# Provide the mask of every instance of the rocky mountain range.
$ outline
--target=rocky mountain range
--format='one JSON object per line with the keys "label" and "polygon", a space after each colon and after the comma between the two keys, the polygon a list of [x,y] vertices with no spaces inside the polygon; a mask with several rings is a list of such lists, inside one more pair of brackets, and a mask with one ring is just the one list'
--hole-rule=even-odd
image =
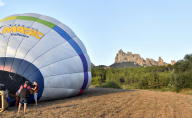
{"label": "rocky mountain range", "polygon": [[[128,52],[126,53],[121,50],[123,49],[119,50],[117,54],[116,55],[115,59],[115,63],[130,62],[134,62],[132,63],[137,64],[141,66],[160,66],[164,65],[166,66],[169,64],[165,62],[163,62],[163,60],[160,56],[158,61],[154,61],[156,60],[150,58],[146,58],[146,61],[144,58],[140,58],[142,57],[138,54],[132,54],[132,52]],[[175,64],[175,62],[173,59],[171,62],[171,65]]]}

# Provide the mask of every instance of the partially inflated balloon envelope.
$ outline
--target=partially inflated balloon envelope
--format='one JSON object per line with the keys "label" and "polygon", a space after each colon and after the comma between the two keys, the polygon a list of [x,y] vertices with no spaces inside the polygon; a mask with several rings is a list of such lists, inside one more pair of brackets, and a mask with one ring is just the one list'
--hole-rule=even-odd
{"label": "partially inflated balloon envelope", "polygon": [[[12,15],[0,20],[0,83],[5,84],[10,93],[10,94],[14,94],[25,81],[28,79],[30,87],[35,80],[39,86],[38,96],[38,100],[41,101],[57,99],[78,95],[85,91],[89,86],[91,82],[91,63],[85,47],[81,40],[79,39],[71,29],[62,23],[55,19],[47,16],[31,13],[24,14],[20,14]],[[30,95],[29,102],[33,102],[33,95]]]}

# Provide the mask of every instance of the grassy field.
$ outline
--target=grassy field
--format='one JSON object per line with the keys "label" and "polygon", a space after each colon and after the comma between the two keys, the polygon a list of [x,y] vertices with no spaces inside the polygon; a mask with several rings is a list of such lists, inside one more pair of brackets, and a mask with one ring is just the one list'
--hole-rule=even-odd
{"label": "grassy field", "polygon": [[[55,118],[73,117],[80,118],[126,118],[153,118],[151,117],[160,118],[192,118],[192,95],[186,95],[180,94],[173,92],[161,92],[145,90],[130,90],[124,89],[104,88],[91,86],[86,92],[81,95],[63,99],[51,101],[44,102],[40,102],[37,108],[34,104],[29,104],[27,108],[27,113],[25,116],[23,113],[23,106],[20,114],[17,113],[17,108],[12,107],[5,111],[0,114],[0,117],[6,118],[6,117],[10,118],[14,117],[22,118],[27,117],[31,118],[35,117],[50,118],[54,117]],[[187,90],[182,92],[189,92]]]}

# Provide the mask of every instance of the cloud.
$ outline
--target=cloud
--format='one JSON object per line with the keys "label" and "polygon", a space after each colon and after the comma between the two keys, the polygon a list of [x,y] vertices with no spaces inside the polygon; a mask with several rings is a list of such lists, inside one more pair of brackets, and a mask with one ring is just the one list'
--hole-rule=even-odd
{"label": "cloud", "polygon": [[0,6],[4,6],[6,4],[1,0],[0,1]]}

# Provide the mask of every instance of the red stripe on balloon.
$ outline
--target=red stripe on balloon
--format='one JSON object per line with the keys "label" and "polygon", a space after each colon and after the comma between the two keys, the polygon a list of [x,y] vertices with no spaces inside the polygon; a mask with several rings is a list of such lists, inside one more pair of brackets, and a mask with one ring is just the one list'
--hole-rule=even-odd
{"label": "red stripe on balloon", "polygon": [[77,95],[81,94],[84,90],[82,88]]}

